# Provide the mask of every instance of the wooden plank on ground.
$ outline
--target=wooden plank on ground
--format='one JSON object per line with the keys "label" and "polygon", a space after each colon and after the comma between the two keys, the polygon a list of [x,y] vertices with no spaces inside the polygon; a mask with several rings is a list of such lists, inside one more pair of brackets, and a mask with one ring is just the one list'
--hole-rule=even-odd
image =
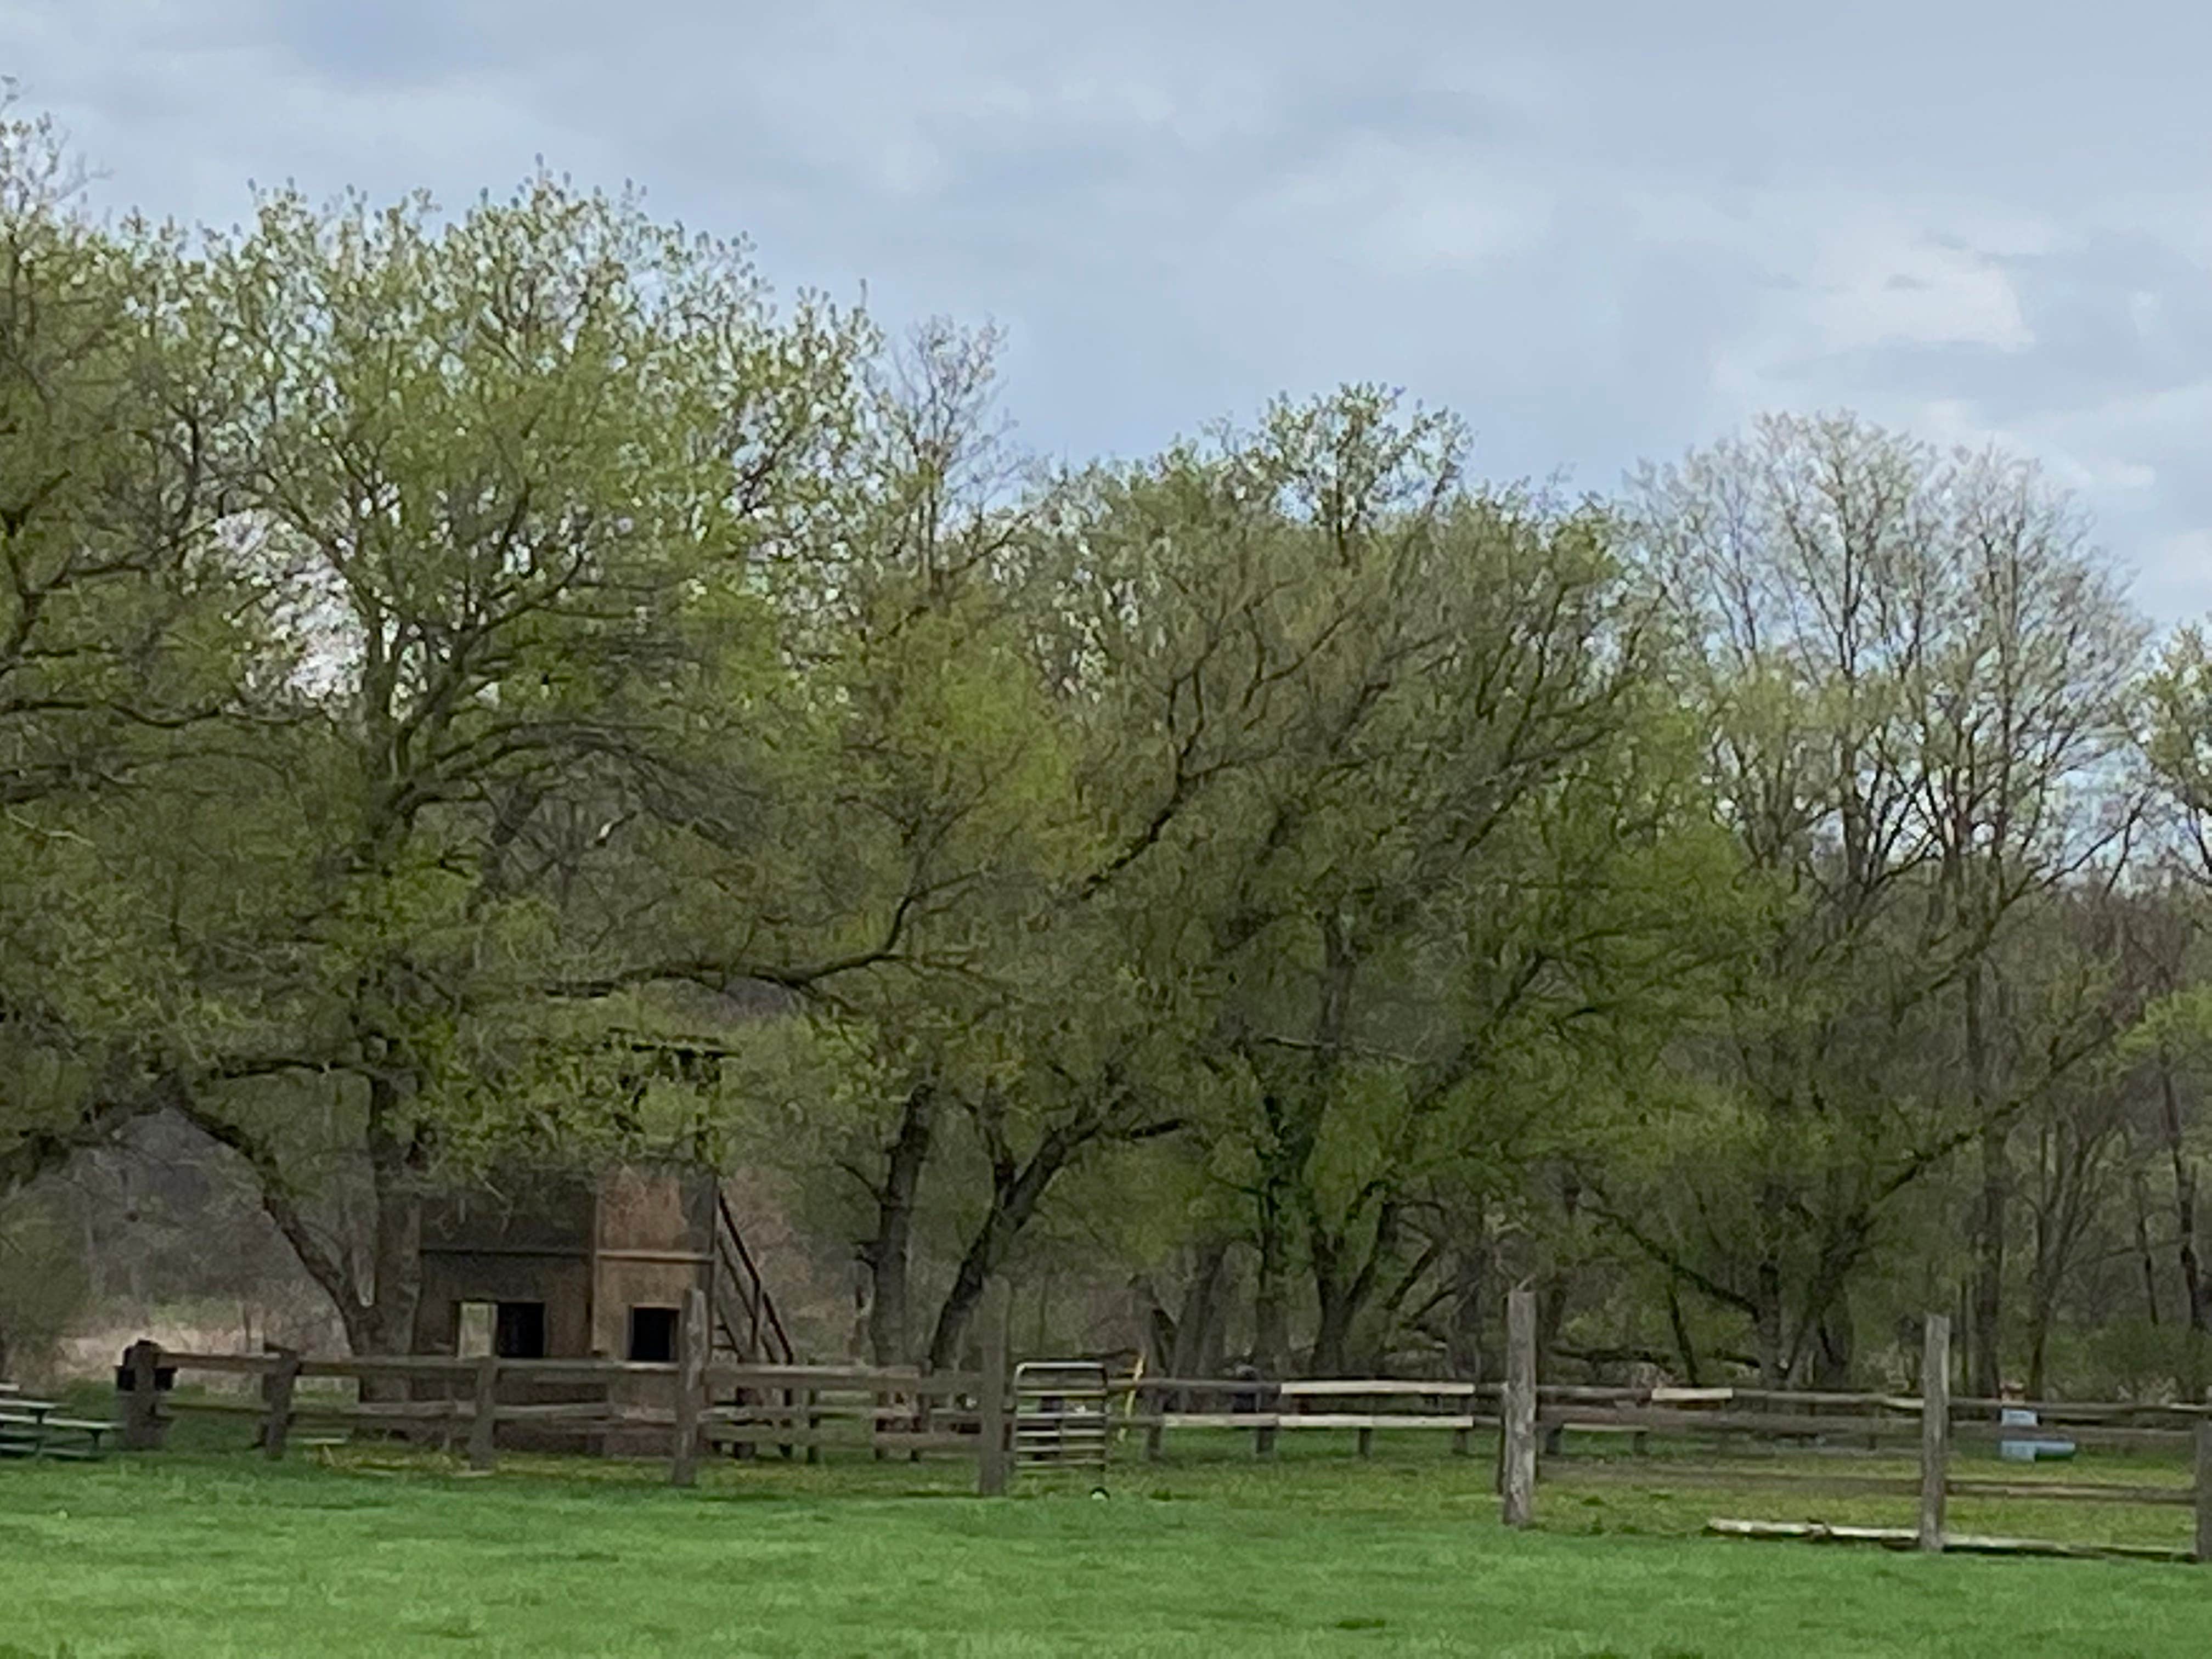
{"label": "wooden plank on ground", "polygon": [[[2091,1543],[1954,1534],[1945,1536],[1944,1550],[1954,1553],[2093,1559],[2113,1558],[2172,1561],[2188,1560],[2190,1553],[2180,1547],[2106,1543]],[[1717,1535],[1757,1540],[1802,1540],[1817,1542],[1871,1542],[1898,1549],[1911,1549],[1918,1544],[1918,1529],[1912,1528],[1850,1526],[1815,1522],[1778,1522],[1716,1517],[1706,1522],[1706,1532]]]}

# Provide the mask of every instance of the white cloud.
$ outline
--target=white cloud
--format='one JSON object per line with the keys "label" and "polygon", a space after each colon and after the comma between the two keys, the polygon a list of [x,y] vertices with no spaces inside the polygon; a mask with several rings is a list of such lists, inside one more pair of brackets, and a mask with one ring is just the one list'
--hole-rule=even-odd
{"label": "white cloud", "polygon": [[1893,221],[1875,221],[1837,230],[1826,236],[1809,275],[1813,292],[1805,319],[1817,335],[1819,349],[1832,353],[1896,344],[1974,344],[2020,351],[2034,343],[2011,279],[1987,252],[1939,240],[1924,230]]}
{"label": "white cloud", "polygon": [[1501,255],[1529,248],[1543,240],[1549,230],[1553,205],[1543,196],[1465,150],[1417,145],[1370,136],[1346,143],[1263,193],[1237,216],[1239,233],[1258,230],[1273,239],[1316,245],[1331,258],[1364,265],[1386,283],[1443,270],[1471,272]]}
{"label": "white cloud", "polygon": [[1387,379],[1469,415],[1489,467],[1540,476],[1563,465],[1601,488],[1640,452],[1678,450],[1761,408],[1852,406],[1944,441],[1996,438],[2029,450],[2081,490],[2161,606],[2212,599],[2212,480],[2195,459],[2212,411],[2212,307],[2190,284],[2212,268],[2212,197],[2200,175],[2212,114],[2194,83],[2212,10],[2154,8],[2163,51],[2142,52],[2148,25],[1993,33],[1963,11],[1869,0],[1876,14],[1700,0],[1663,11],[1596,0],[1494,14],[1423,0],[1399,8],[1143,0],[1089,13],[988,0],[762,9],[684,0],[618,9],[585,0],[13,0],[0,8],[0,60],[109,173],[105,198],[189,217],[236,217],[249,176],[386,195],[425,184],[448,203],[514,183],[539,155],[594,184],[638,179],[662,209],[710,229],[755,234],[771,280],[870,290],[891,318],[939,308],[998,317],[1013,331],[1009,408],[1053,447],[1129,450],[1336,376]]}

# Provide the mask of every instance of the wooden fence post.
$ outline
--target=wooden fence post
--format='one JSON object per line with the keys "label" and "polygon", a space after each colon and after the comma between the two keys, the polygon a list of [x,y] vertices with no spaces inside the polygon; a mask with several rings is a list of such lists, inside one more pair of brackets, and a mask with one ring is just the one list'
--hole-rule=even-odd
{"label": "wooden fence post", "polygon": [[981,1382],[979,1392],[980,1431],[978,1491],[981,1497],[1004,1496],[1008,1487],[1011,1443],[1009,1404],[1012,1296],[1003,1278],[988,1285],[985,1294]]}
{"label": "wooden fence post", "polygon": [[276,1349],[271,1368],[264,1376],[265,1410],[260,1435],[264,1456],[270,1461],[280,1461],[284,1455],[292,1418],[295,1388],[301,1366],[301,1356],[295,1349]]}
{"label": "wooden fence post", "polygon": [[1932,1313],[1926,1315],[1921,1385],[1922,1412],[1921,1490],[1917,1543],[1922,1551],[1938,1552],[1943,1550],[1949,1437],[1950,1321],[1947,1316]]}
{"label": "wooden fence post", "polygon": [[495,1431],[497,1414],[497,1386],[500,1364],[496,1354],[485,1354],[477,1359],[474,1376],[473,1411],[468,1442],[468,1457],[471,1468],[480,1471],[492,1469],[495,1462]]}
{"label": "wooden fence post", "polygon": [[125,1365],[131,1382],[125,1407],[123,1444],[128,1449],[145,1450],[162,1449],[166,1437],[166,1423],[160,1412],[157,1392],[160,1346],[149,1340],[143,1339],[132,1344],[125,1353]]}
{"label": "wooden fence post", "polygon": [[[933,1431],[932,1395],[927,1391],[929,1374],[932,1369],[926,1358],[920,1367],[923,1380],[914,1397],[914,1413],[909,1425],[910,1431],[918,1436],[926,1436]],[[918,1442],[908,1451],[908,1462],[918,1464],[923,1461],[923,1452]],[[988,1354],[989,1339],[987,1332],[985,1340]]]}
{"label": "wooden fence post", "polygon": [[670,1477],[672,1485],[687,1487],[696,1483],[700,1449],[702,1414],[706,1404],[706,1370],[709,1340],[706,1292],[696,1285],[686,1292],[678,1336],[678,1374],[675,1380],[674,1425]]}
{"label": "wooden fence post", "polygon": [[1513,1290],[1508,1297],[1508,1351],[1503,1416],[1504,1453],[1502,1518],[1507,1527],[1524,1527],[1533,1522],[1537,1473],[1537,1437],[1536,1304],[1534,1291],[1524,1288]]}
{"label": "wooden fence post", "polygon": [[2212,1418],[2200,1417],[2195,1426],[2195,1531],[2193,1559],[2199,1563],[2212,1560]]}

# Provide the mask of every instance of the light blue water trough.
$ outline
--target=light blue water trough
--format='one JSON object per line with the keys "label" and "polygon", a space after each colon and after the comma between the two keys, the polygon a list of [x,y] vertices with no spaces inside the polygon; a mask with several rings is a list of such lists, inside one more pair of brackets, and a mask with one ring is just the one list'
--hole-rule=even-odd
{"label": "light blue water trough", "polygon": [[[1998,1446],[2001,1459],[2030,1463],[2041,1459],[2063,1459],[2073,1457],[2076,1449],[2075,1443],[2062,1438],[2002,1438]],[[2000,1411],[2000,1425],[2008,1428],[2033,1428],[2038,1426],[2038,1417],[2033,1410],[2006,1407]]]}

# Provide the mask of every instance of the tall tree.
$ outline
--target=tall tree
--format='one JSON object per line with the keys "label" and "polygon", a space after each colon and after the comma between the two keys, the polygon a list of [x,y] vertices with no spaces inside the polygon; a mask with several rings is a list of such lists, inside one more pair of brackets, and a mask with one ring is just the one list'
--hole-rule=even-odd
{"label": "tall tree", "polygon": [[1988,1033],[1997,942],[2032,900],[2122,845],[2127,814],[2108,819],[2081,809],[2128,741],[2128,690],[2142,633],[2101,558],[2033,471],[1994,457],[1951,456],[1845,417],[1765,420],[1753,434],[1644,475],[1638,497],[1654,567],[1678,598],[1695,648],[1693,693],[1712,722],[1710,772],[1723,813],[1769,898],[1766,921],[1729,1000],[1714,1072],[1745,1156],[1675,1171],[1691,1205],[1666,1237],[1624,1209],[1618,1219],[1683,1283],[1747,1319],[1771,1377],[1844,1374],[1852,1360],[1848,1294],[1901,1196],[1972,1144],[1985,1148],[1977,1374],[1994,1373],[2004,1208],[2003,1135],[2026,1101],[2085,1052],[2078,1046],[1997,1056]]}
{"label": "tall tree", "polygon": [[[557,1130],[566,1080],[540,1062],[577,1044],[574,1006],[551,1000],[598,969],[613,983],[678,972],[627,957],[629,898],[592,878],[626,852],[625,826],[702,746],[742,740],[741,695],[767,696],[782,673],[759,566],[780,539],[804,533],[822,452],[834,447],[859,326],[812,307],[777,323],[742,251],[654,223],[635,201],[580,194],[544,177],[443,221],[422,199],[378,210],[356,199],[325,213],[289,194],[267,198],[252,227],[210,255],[210,302],[240,343],[250,417],[238,436],[238,488],[258,532],[295,574],[297,727],[232,769],[246,802],[208,801],[169,861],[177,900],[225,944],[205,964],[265,1071],[289,1080],[197,1091],[189,1114],[254,1170],[271,1217],[337,1308],[356,1350],[391,1352],[410,1339],[422,1189],[442,1152],[487,1135],[486,1117]],[[319,1165],[353,1171],[368,1192],[368,1239],[351,1249],[315,1212]]]}

